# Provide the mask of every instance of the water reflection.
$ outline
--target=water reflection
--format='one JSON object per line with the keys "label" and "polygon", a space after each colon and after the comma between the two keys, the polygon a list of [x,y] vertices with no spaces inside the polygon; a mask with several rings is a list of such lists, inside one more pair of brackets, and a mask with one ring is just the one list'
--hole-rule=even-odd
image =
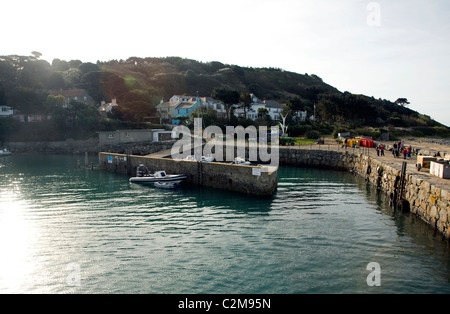
{"label": "water reflection", "polygon": [[18,187],[13,187],[10,193],[1,190],[0,197],[0,250],[1,254],[0,265],[0,287],[7,287],[6,292],[14,292],[32,277],[36,267],[32,254],[33,249],[38,232],[35,225],[27,219],[27,204],[23,201],[17,200]]}

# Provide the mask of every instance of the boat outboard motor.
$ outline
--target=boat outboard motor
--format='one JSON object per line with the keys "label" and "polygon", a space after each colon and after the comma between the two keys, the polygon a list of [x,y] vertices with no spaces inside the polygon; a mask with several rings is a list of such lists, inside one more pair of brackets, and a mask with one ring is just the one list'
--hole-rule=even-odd
{"label": "boat outboard motor", "polygon": [[148,174],[148,172],[146,168],[142,163],[137,169],[137,171],[136,176],[138,177],[142,177],[147,174]]}

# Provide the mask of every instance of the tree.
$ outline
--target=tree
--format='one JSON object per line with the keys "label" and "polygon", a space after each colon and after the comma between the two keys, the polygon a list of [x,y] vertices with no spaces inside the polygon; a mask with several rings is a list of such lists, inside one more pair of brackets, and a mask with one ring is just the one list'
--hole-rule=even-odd
{"label": "tree", "polygon": [[247,110],[252,108],[252,98],[250,94],[246,92],[241,92],[240,97],[240,107],[244,109],[244,118],[247,119]]}
{"label": "tree", "polygon": [[7,104],[7,99],[6,94],[3,87],[2,86],[0,82],[0,106],[6,106]]}
{"label": "tree", "polygon": [[399,98],[394,102],[397,104],[403,107],[404,107],[410,104],[410,102],[406,99],[408,98]]}
{"label": "tree", "polygon": [[262,119],[266,118],[269,112],[268,113],[268,109],[264,108],[258,108],[258,118]]}
{"label": "tree", "polygon": [[65,85],[65,81],[63,77],[60,73],[56,72],[51,72],[53,73],[50,73],[45,83],[46,83],[46,87],[49,89],[64,89]]}
{"label": "tree", "polygon": [[286,104],[288,104],[287,105],[291,111],[293,116],[296,117],[298,112],[304,110],[304,105],[302,101],[299,97],[293,97],[295,98],[289,97]]}
{"label": "tree", "polygon": [[37,59],[39,59],[42,55],[42,53],[35,51],[33,51],[31,52],[33,56]]}
{"label": "tree", "polygon": [[214,89],[211,95],[212,98],[222,101],[224,103],[226,111],[227,111],[227,115],[228,121],[230,118],[230,112],[232,108],[232,106],[238,103],[239,103],[240,97],[240,96],[239,92],[233,89],[228,88],[224,87],[219,87],[221,88],[214,88]]}
{"label": "tree", "polygon": [[44,104],[45,107],[48,112],[52,112],[57,108],[63,108],[65,105],[65,100],[64,96],[60,95],[56,96],[52,95],[48,95],[46,100]]}

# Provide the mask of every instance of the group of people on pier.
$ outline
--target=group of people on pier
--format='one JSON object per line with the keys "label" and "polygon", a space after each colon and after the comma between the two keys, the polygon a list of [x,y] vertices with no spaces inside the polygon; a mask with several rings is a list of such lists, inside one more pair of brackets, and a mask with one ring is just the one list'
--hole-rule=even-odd
{"label": "group of people on pier", "polygon": [[407,147],[400,140],[398,143],[394,143],[393,146],[393,154],[394,158],[399,158],[401,153],[402,155],[403,153],[403,158],[406,159],[410,159],[411,157],[412,149],[411,145]]}
{"label": "group of people on pier", "polygon": [[[403,158],[406,159],[411,159],[412,149],[411,145],[407,147],[400,140],[398,143],[394,143],[392,153],[394,158],[400,158],[400,154],[403,154]],[[385,151],[385,147],[381,144],[379,144],[376,148],[377,152],[377,156],[385,156],[384,151]]]}

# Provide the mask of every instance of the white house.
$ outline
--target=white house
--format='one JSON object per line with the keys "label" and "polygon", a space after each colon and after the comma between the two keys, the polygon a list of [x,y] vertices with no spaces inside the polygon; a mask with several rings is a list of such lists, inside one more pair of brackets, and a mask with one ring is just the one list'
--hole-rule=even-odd
{"label": "white house", "polygon": [[210,97],[202,97],[200,98],[201,102],[201,106],[210,109],[215,110],[217,113],[218,117],[226,117],[227,115],[227,113],[224,105],[218,101]]}
{"label": "white house", "polygon": [[269,115],[270,116],[272,120],[278,120],[282,117],[280,115],[284,107],[284,105],[275,101],[271,100],[266,100],[264,101],[265,107],[268,111]]}
{"label": "white house", "polygon": [[202,97],[183,95],[173,95],[168,102],[162,102],[158,105],[156,107],[158,113],[161,118],[169,121],[179,116],[189,116],[197,106],[198,104],[202,107],[215,110],[219,117],[226,116],[226,111],[224,107],[221,103],[210,97]]}
{"label": "white house", "polygon": [[307,111],[298,111],[296,114],[297,118],[301,121],[306,121],[307,117]]}
{"label": "white house", "polygon": [[116,99],[112,99],[112,101],[111,103],[107,103],[104,101],[102,101],[100,106],[98,109],[98,110],[103,117],[106,117],[108,112],[109,113],[111,112],[113,108],[118,106]]}
{"label": "white house", "polygon": [[0,116],[9,116],[13,115],[13,108],[6,106],[0,106]]}
{"label": "white house", "polygon": [[[158,113],[162,119],[169,121],[179,116],[188,116],[193,110],[195,104],[197,104],[197,98],[200,102],[200,106],[206,108],[216,111],[218,117],[227,117],[227,113],[224,105],[220,102],[210,97],[202,97],[182,95],[173,95],[168,102],[161,102],[156,108]],[[258,119],[260,115],[258,111],[262,108],[266,109],[271,119],[275,121],[280,120],[282,111],[285,105],[273,100],[266,100],[262,101],[253,94],[251,94],[252,102],[251,108],[246,110],[246,117],[249,119],[254,120]],[[236,103],[234,111],[234,115],[239,118],[244,118],[245,114],[244,109],[239,107]],[[297,116],[301,121],[305,121],[307,112],[299,111],[301,112],[297,112]],[[192,110],[188,111],[184,108],[190,107]],[[180,113],[180,109],[186,111]]]}
{"label": "white house", "polygon": [[[263,108],[267,110],[268,114],[272,120],[278,120],[282,117],[280,115],[285,105],[282,104],[276,101],[270,100],[266,100],[262,101],[253,94],[251,94],[252,102],[251,108],[247,110],[247,118],[253,120],[259,119],[259,109]],[[236,117],[244,118],[245,113],[243,108],[236,108],[235,113]]]}

